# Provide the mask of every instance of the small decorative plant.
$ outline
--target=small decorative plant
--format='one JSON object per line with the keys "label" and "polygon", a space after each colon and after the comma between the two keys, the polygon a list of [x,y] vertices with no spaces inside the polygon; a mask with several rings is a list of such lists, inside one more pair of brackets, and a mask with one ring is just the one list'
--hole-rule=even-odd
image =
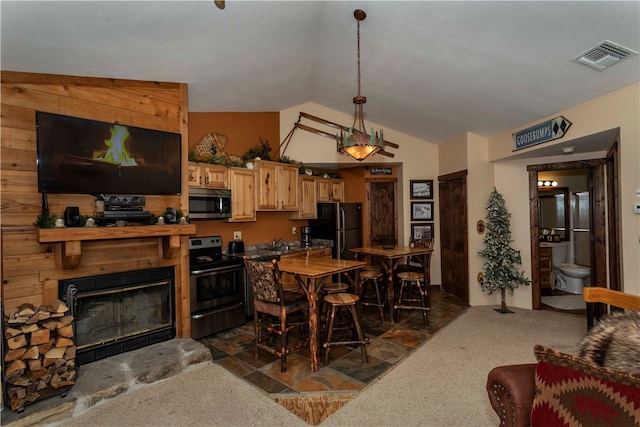
{"label": "small decorative plant", "polygon": [[245,162],[258,158],[264,160],[272,160],[270,152],[272,148],[269,144],[268,140],[259,137],[259,144],[251,148],[244,154],[242,158]]}
{"label": "small decorative plant", "polygon": [[55,222],[58,217],[53,214],[49,214],[45,212],[41,212],[43,213],[39,214],[36,221],[32,224],[38,228],[44,228],[46,229],[55,228]]}
{"label": "small decorative plant", "polygon": [[496,311],[503,313],[511,312],[506,309],[505,292],[508,288],[511,293],[520,285],[530,285],[530,280],[526,278],[523,271],[518,271],[514,265],[522,263],[520,252],[511,248],[510,215],[505,205],[504,197],[495,188],[490,195],[487,207],[487,233],[484,239],[485,248],[478,253],[487,259],[483,265],[484,275],[480,285],[484,293],[491,294],[499,289],[501,293],[501,309]]}

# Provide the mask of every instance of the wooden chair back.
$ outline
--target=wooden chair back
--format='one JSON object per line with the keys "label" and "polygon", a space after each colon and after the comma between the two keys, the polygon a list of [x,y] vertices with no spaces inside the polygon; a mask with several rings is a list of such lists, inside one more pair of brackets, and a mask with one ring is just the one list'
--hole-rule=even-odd
{"label": "wooden chair back", "polygon": [[244,260],[247,271],[247,275],[254,292],[254,297],[258,300],[270,303],[279,304],[284,303],[283,289],[281,281],[281,274],[277,265],[277,260],[262,261],[245,259]]}
{"label": "wooden chair back", "polygon": [[583,299],[587,304],[587,325],[589,330],[594,326],[594,322],[608,312],[608,306],[615,307],[620,309],[640,311],[640,296],[625,293],[600,287],[585,287],[583,290]]}

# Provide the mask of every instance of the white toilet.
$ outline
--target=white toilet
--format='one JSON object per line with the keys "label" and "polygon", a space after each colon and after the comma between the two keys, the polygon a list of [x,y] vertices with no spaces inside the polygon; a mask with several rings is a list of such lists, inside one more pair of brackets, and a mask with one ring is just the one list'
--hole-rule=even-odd
{"label": "white toilet", "polygon": [[555,279],[555,289],[574,294],[582,294],[585,281],[590,275],[590,267],[565,262],[567,258],[567,242],[553,244],[552,250],[552,260]]}

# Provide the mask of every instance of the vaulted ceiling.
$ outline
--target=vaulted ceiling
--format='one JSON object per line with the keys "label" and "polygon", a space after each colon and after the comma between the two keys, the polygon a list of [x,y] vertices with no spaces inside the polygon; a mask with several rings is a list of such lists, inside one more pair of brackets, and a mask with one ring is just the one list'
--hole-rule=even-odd
{"label": "vaulted ceiling", "polygon": [[310,101],[351,115],[353,111],[352,97],[357,94],[355,9],[364,9],[368,16],[361,24],[362,93],[369,99],[365,106],[366,120],[439,144],[468,131],[488,138],[507,131],[640,80],[640,58],[636,54],[601,72],[572,61],[578,56],[606,39],[639,52],[640,48],[640,1],[497,2],[367,1],[227,1],[224,11],[215,6],[213,0],[199,1],[44,2],[1,1],[1,68],[5,70],[188,83],[190,112],[224,112],[279,111]]}

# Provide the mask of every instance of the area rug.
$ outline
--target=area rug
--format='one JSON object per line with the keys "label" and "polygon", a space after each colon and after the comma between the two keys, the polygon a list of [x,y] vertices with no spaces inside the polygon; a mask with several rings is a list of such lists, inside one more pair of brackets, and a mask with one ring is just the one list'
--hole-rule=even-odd
{"label": "area rug", "polygon": [[586,304],[583,299],[583,295],[563,295],[559,296],[545,296],[541,297],[541,302],[546,305],[556,309],[565,310],[582,310],[586,309]]}

